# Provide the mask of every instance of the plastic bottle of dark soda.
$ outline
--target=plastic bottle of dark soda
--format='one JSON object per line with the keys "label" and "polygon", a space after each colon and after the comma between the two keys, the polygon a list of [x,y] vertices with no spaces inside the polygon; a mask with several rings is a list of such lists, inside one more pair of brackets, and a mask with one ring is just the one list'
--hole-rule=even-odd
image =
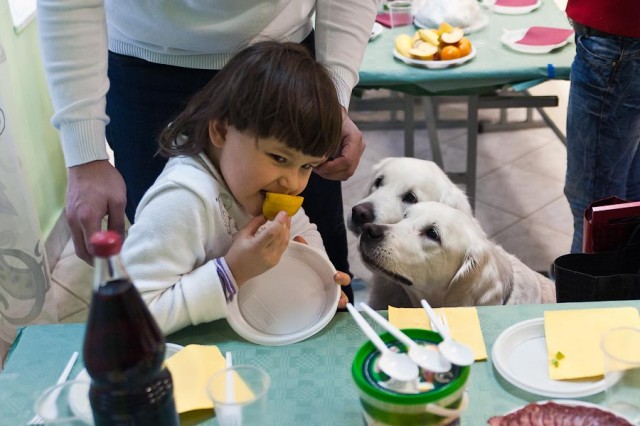
{"label": "plastic bottle of dark soda", "polygon": [[128,275],[120,258],[122,239],[118,233],[111,231],[100,231],[91,237],[95,267],[93,293],[84,341],[83,354],[85,366],[91,378],[89,397],[95,425],[179,425],[179,419],[175,407],[172,376],[164,364],[165,341],[164,336]]}

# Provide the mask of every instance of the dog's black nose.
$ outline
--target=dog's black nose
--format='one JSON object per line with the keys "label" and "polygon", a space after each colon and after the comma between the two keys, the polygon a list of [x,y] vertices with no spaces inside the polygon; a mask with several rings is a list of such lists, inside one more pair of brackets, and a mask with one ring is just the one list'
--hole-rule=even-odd
{"label": "dog's black nose", "polygon": [[383,239],[385,233],[386,225],[379,225],[370,223],[366,223],[363,228],[362,238],[371,241],[378,241]]}
{"label": "dog's black nose", "polygon": [[352,208],[352,220],[354,224],[359,227],[367,223],[373,222],[375,218],[374,211],[374,207],[372,203],[366,202],[368,203],[362,203],[357,205]]}

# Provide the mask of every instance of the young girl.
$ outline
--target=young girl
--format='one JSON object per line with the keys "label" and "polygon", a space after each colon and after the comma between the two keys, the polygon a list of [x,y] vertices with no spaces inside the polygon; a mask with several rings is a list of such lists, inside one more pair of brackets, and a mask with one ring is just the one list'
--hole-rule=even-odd
{"label": "young girl", "polygon": [[[270,223],[261,214],[266,191],[296,195],[305,188],[313,169],[328,159],[339,148],[342,119],[336,91],[327,71],[312,58],[305,48],[293,43],[261,42],[243,49],[197,94],[160,136],[159,153],[170,158],[163,172],[142,199],[122,251],[126,268],[166,335],[188,325],[211,321],[227,316],[227,305],[242,284],[277,264],[290,239],[294,238],[323,249],[321,237],[302,209],[291,218],[283,211]],[[351,281],[347,274],[338,271],[335,282],[345,286]],[[346,307],[347,300],[343,293],[339,306]]]}

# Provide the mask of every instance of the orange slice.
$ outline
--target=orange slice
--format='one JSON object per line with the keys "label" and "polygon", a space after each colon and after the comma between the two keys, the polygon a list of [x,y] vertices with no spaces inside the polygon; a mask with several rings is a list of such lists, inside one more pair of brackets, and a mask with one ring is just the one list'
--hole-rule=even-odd
{"label": "orange slice", "polygon": [[269,220],[274,220],[277,214],[281,211],[285,211],[289,216],[293,216],[300,208],[304,198],[300,196],[289,195],[280,193],[267,192],[263,207],[263,215]]}

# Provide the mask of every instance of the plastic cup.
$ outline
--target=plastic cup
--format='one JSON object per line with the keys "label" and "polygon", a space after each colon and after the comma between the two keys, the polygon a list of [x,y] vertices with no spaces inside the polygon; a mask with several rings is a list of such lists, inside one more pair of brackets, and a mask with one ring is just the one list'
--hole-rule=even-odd
{"label": "plastic cup", "polygon": [[611,329],[604,333],[600,343],[604,354],[604,363],[606,388],[605,393],[605,404],[607,408],[625,417],[634,424],[640,424],[640,329],[629,327],[621,327]]}
{"label": "plastic cup", "polygon": [[72,380],[47,388],[36,401],[35,406],[36,413],[42,417],[44,425],[70,425],[79,426],[93,423],[90,408],[86,411],[79,396],[86,396],[89,390],[90,382],[85,380]]}
{"label": "plastic cup", "polygon": [[223,426],[257,425],[264,423],[269,416],[267,401],[267,396],[270,384],[270,378],[267,372],[257,366],[243,365],[238,365],[218,371],[209,378],[207,385],[207,393],[214,405],[215,415],[218,425]]}
{"label": "plastic cup", "polygon": [[395,1],[388,3],[389,12],[390,16],[390,23],[392,28],[403,26],[411,25],[413,21],[412,8],[412,2],[404,0],[395,0]]}

